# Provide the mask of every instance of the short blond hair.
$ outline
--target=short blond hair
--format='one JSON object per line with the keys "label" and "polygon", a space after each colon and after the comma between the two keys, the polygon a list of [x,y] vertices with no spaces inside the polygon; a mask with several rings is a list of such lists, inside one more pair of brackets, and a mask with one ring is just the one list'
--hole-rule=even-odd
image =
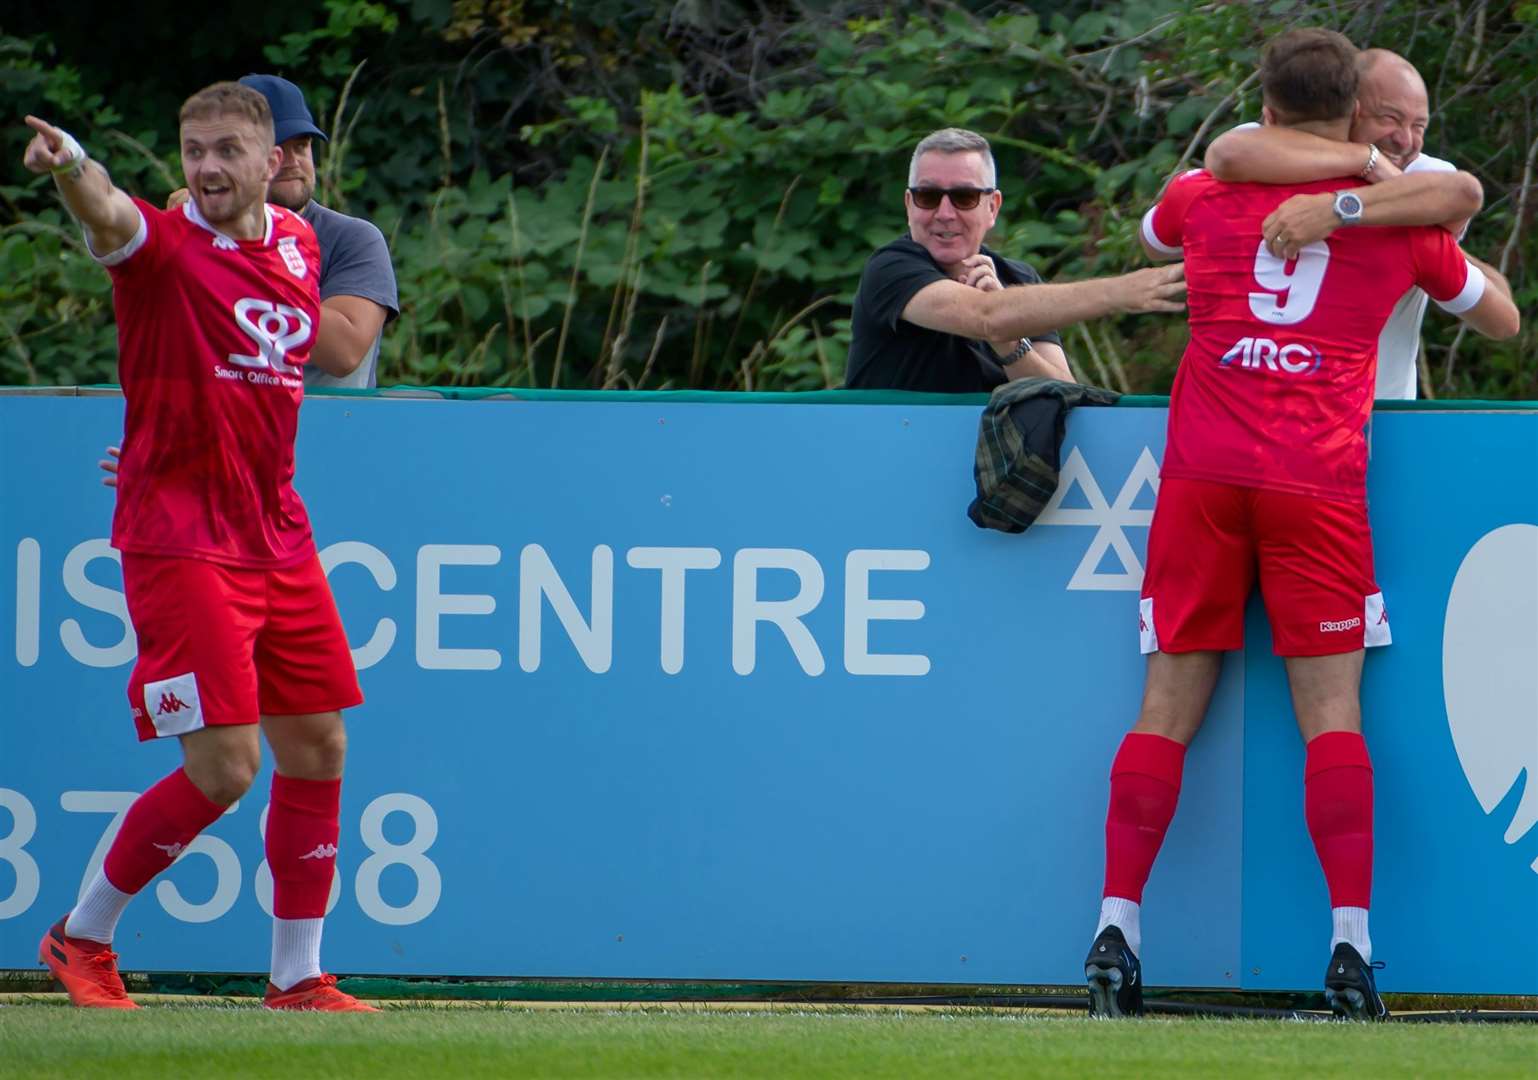
{"label": "short blond hair", "polygon": [[179,123],[228,116],[235,116],[251,121],[265,134],[269,144],[273,143],[273,122],[270,108],[264,94],[235,82],[224,81],[210,85],[193,94],[183,103],[179,115]]}

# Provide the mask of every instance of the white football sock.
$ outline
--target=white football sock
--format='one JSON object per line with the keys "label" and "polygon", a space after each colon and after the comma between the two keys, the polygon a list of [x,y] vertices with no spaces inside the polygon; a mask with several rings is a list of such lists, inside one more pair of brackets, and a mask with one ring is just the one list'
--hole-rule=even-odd
{"label": "white football sock", "polygon": [[287,990],[307,979],[322,975],[319,959],[324,918],[294,919],[273,918],[271,981],[279,990]]}
{"label": "white football sock", "polygon": [[1331,952],[1341,941],[1350,944],[1361,956],[1363,961],[1370,964],[1372,959],[1371,942],[1368,930],[1368,909],[1359,907],[1334,907],[1332,911],[1333,932],[1330,944]]}
{"label": "white football sock", "polygon": [[64,932],[68,937],[84,939],[110,945],[122,913],[135,894],[122,892],[110,883],[102,870],[99,869],[66,920]]}
{"label": "white football sock", "polygon": [[1099,922],[1096,931],[1096,937],[1109,925],[1115,925],[1121,930],[1129,948],[1135,956],[1140,957],[1141,947],[1140,914],[1140,905],[1136,902],[1123,898],[1107,896],[1103,898]]}

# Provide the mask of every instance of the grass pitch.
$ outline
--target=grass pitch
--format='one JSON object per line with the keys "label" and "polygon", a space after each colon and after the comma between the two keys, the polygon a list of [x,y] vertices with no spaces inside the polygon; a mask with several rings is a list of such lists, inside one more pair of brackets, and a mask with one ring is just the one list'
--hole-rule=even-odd
{"label": "grass pitch", "polygon": [[337,1080],[406,1077],[801,1077],[832,1078],[1165,1076],[1452,1077],[1533,1077],[1538,1074],[1538,1027],[1527,1025],[1356,1025],[1279,1021],[1176,1019],[1099,1022],[1080,1017],[1011,1011],[808,1009],[723,1010],[686,1006],[533,1009],[506,1004],[472,1007],[394,1006],[381,1015],[274,1014],[250,1004],[161,1003],[133,1012],[86,1011],[36,999],[0,1005],[0,1077],[135,1080],[176,1076],[234,1078],[318,1075]]}

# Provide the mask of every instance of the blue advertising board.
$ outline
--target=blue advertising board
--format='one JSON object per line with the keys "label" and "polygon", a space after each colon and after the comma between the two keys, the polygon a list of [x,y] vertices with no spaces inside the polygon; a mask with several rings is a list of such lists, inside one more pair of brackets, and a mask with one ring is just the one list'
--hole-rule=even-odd
{"label": "blue advertising board", "polygon": [[[335,972],[598,978],[1074,984],[1098,909],[1108,763],[1140,700],[1136,591],[1163,443],[1163,409],[1078,410],[1071,419],[1059,497],[1037,525],[1019,537],[978,530],[967,519],[976,405],[699,403],[610,395],[583,400],[487,403],[315,397],[304,404],[298,472],[368,700],[350,715],[341,848],[324,958]],[[1374,936],[1386,990],[1535,993],[1538,968],[1491,971],[1477,956],[1494,929],[1538,958],[1538,935],[1505,914],[1538,908],[1534,859],[1538,708],[1523,709],[1538,641],[1538,414],[1380,414],[1372,478],[1380,576],[1393,611],[1396,644],[1369,659],[1363,700],[1377,772],[1378,849]],[[136,745],[124,688],[135,650],[94,461],[122,429],[118,398],[0,397],[0,567],[0,734],[0,967],[32,967],[41,931],[68,908],[128,802],[180,760],[172,744]],[[1313,988],[1327,956],[1328,902],[1302,819],[1302,749],[1262,616],[1251,612],[1248,649],[1229,658],[1207,725],[1190,752],[1180,810],[1145,896],[1145,960],[1154,985]],[[267,776],[128,909],[117,945],[128,970],[263,971],[272,883],[261,858]],[[1534,604],[1496,619],[1485,610],[1519,592],[1525,551]],[[1425,444],[1475,448],[1483,471],[1421,453]]]}

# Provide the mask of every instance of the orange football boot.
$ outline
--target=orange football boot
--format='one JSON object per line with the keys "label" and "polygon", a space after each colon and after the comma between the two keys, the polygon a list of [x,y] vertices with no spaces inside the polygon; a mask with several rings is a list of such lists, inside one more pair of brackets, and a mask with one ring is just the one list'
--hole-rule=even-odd
{"label": "orange football boot", "polygon": [[85,939],[71,938],[64,934],[67,917],[62,918],[44,935],[39,948],[39,959],[65,988],[73,1005],[78,1007],[132,1009],[139,1008],[127,995],[116,965],[117,954],[107,945]]}
{"label": "orange football boot", "polygon": [[285,991],[279,989],[269,981],[263,1003],[266,1008],[278,1010],[356,1012],[379,1012],[380,1010],[359,1000],[351,995],[337,989],[335,975],[323,974],[317,977],[304,980]]}

